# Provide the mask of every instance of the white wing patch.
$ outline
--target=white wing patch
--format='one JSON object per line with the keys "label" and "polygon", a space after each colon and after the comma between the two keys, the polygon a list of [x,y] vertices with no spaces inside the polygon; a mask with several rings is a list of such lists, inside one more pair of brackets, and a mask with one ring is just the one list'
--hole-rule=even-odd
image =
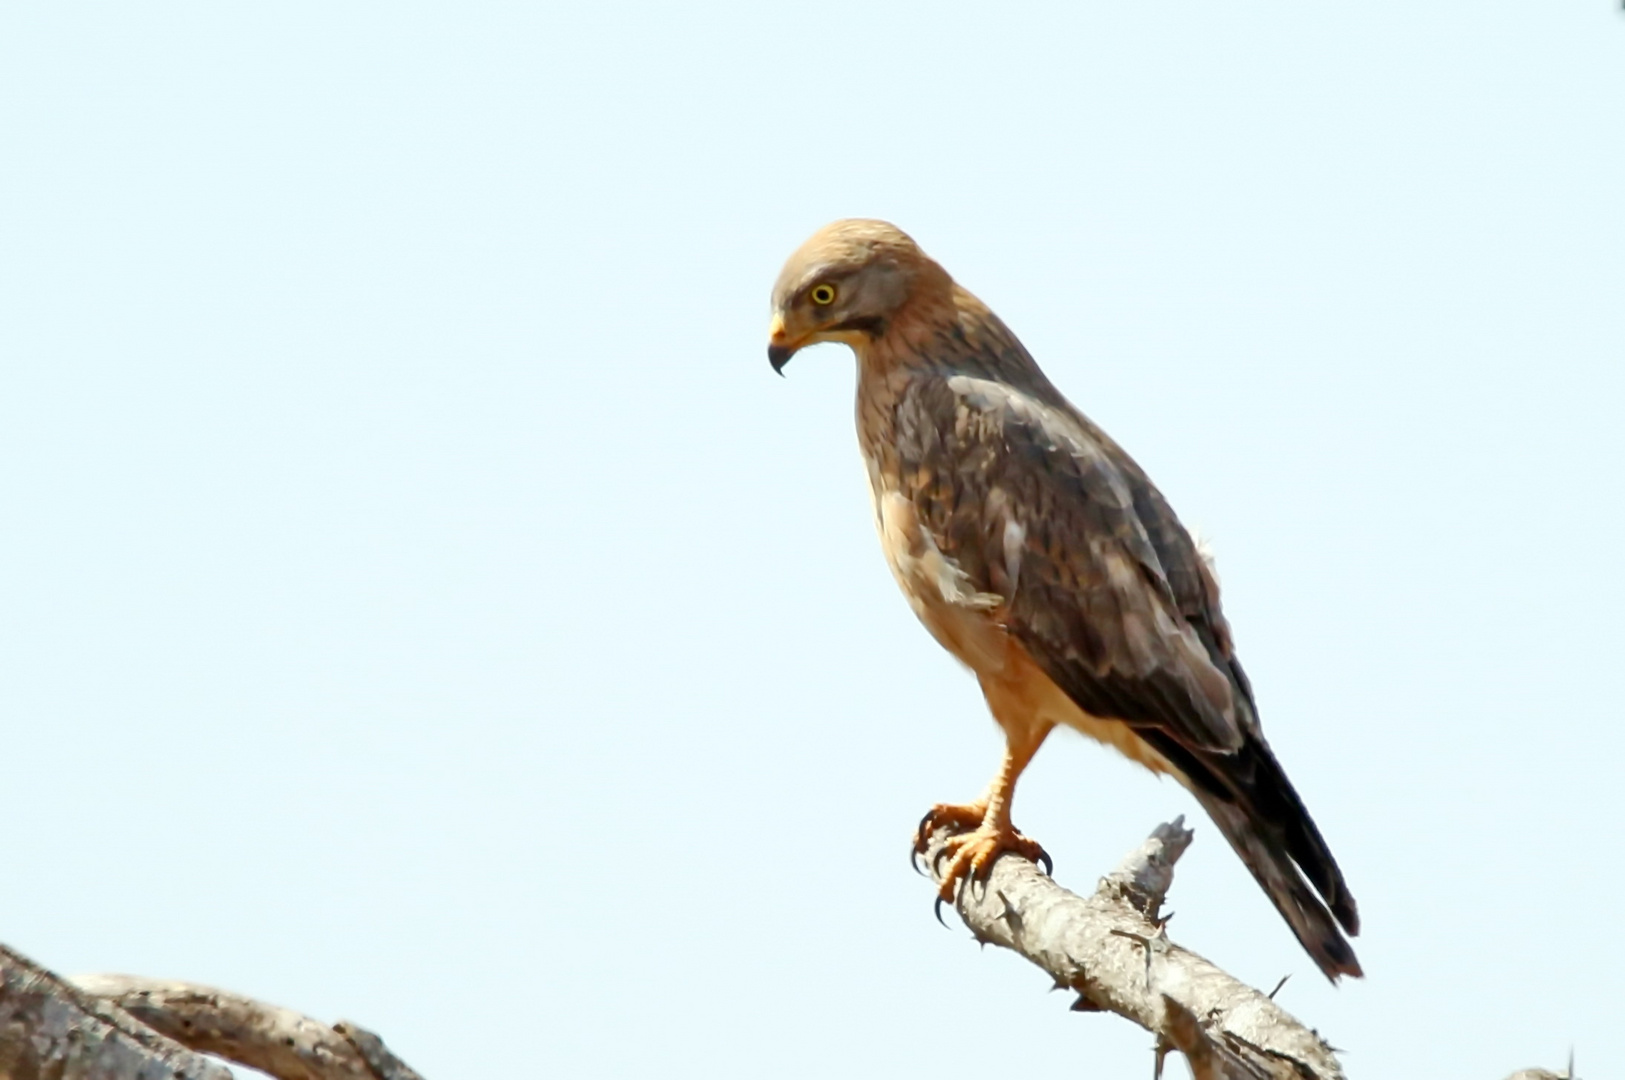
{"label": "white wing patch", "polygon": [[911,501],[898,491],[887,490],[880,470],[871,466],[870,473],[878,531],[887,563],[916,616],[950,653],[977,673],[1001,670],[1004,664],[1004,633],[990,612],[1004,604],[1003,596],[977,590],[965,571],[946,555],[920,519]]}
{"label": "white wing patch", "polygon": [[1018,585],[1027,532],[1026,527],[1014,518],[1008,518],[1003,529],[1002,542],[1005,570],[1008,581],[1007,589],[1013,596]]}
{"label": "white wing patch", "polygon": [[1197,554],[1207,571],[1212,577],[1215,584],[1219,584],[1219,578],[1214,549],[1210,539],[1202,535],[1197,530],[1191,529],[1191,538]]}
{"label": "white wing patch", "polygon": [[1015,503],[1003,488],[993,487],[986,496],[984,514],[1000,539],[1002,566],[990,567],[995,587],[1001,589],[1005,597],[1012,598],[1016,595],[1025,547],[1027,528],[1015,511]]}
{"label": "white wing patch", "polygon": [[931,532],[920,523],[913,506],[905,496],[889,491],[879,499],[879,512],[882,523],[882,540],[895,572],[911,595],[925,585],[927,603],[934,597],[955,606],[983,610],[994,608],[1004,602],[1001,596],[976,590],[967,574],[950,558],[943,554]]}

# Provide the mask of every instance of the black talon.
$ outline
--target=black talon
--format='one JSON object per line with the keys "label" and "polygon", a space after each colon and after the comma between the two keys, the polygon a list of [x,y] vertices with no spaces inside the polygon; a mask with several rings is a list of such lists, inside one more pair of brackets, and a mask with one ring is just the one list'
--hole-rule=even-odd
{"label": "black talon", "polygon": [[943,897],[939,894],[934,903],[934,913],[937,920],[945,929],[950,929],[942,918],[941,911],[944,901]]}
{"label": "black talon", "polygon": [[1040,849],[1038,853],[1038,860],[1042,865],[1044,874],[1049,877],[1053,877],[1053,863],[1050,857],[1046,851]]}
{"label": "black talon", "polygon": [[919,853],[917,848],[911,848],[909,856],[911,866],[916,873],[921,876],[927,876],[919,861],[918,857]]}
{"label": "black talon", "polygon": [[930,810],[921,818],[916,830],[915,838],[917,848],[923,847],[928,835],[926,828],[927,824],[933,818],[934,810]]}

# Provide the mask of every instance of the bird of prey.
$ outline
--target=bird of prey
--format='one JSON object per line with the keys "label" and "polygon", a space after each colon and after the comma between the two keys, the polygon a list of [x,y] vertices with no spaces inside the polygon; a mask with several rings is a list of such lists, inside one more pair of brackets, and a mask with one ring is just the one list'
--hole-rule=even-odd
{"label": "bird of prey", "polygon": [[948,843],[941,897],[952,901],[957,881],[982,878],[1005,849],[1048,862],[1041,848],[1011,825],[1011,802],[1017,779],[1056,724],[1078,729],[1155,772],[1174,776],[1201,803],[1328,979],[1362,973],[1346,934],[1358,934],[1357,906],[1328,847],[1263,736],[1249,683],[1235,654],[1213,570],[1159,491],[1130,456],[1065,398],[1003,322],[897,227],[878,220],[840,220],[818,231],[790,256],[774,286],[768,358],[778,373],[804,345],[829,341],[850,345],[858,362],[856,422],[884,554],[912,609],[939,643],[973,672],[1008,743],[1000,770],[982,797],[970,804],[938,804],[927,814],[915,838],[918,852],[936,826],[961,828]]}

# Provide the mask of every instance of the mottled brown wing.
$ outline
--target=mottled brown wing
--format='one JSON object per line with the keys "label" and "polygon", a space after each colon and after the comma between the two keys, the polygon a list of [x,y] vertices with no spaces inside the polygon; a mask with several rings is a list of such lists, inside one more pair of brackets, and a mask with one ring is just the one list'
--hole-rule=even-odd
{"label": "mottled brown wing", "polygon": [[1358,961],[1337,927],[1357,933],[1358,912],[1334,858],[1262,735],[1246,677],[1233,654],[1215,580],[1172,510],[1130,457],[1058,396],[1052,402],[989,379],[955,376],[917,381],[898,401],[896,439],[905,491],[940,550],[958,565],[975,591],[999,595],[1004,623],[1055,683],[1089,714],[1123,721],[1174,764],[1327,976],[1359,973]]}
{"label": "mottled brown wing", "polygon": [[[1116,460],[1122,453],[1067,412],[991,380],[959,376],[918,382],[901,398],[897,414],[897,441],[907,493],[944,554],[956,562],[978,590],[1003,596],[1006,623],[1062,689],[1090,714],[1165,730],[1188,748],[1222,751],[1240,748],[1246,706],[1239,687],[1189,617],[1199,605],[1203,571],[1198,554],[1174,519],[1179,542],[1156,544],[1140,508],[1146,483]],[[1159,534],[1171,530],[1152,518]]]}

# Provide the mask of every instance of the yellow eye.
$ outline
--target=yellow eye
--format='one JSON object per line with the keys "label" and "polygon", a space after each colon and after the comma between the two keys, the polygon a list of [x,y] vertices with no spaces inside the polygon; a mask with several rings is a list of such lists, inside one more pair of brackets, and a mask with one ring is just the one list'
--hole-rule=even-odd
{"label": "yellow eye", "polygon": [[813,287],[808,295],[814,305],[827,306],[835,301],[837,293],[836,289],[832,284],[822,283]]}

